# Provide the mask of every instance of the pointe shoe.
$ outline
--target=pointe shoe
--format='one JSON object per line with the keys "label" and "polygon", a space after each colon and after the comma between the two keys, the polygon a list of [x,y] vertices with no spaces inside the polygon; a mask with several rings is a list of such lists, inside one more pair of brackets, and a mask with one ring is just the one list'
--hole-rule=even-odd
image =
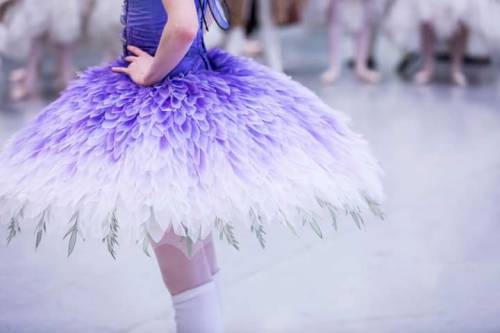
{"label": "pointe shoe", "polygon": [[357,77],[366,83],[373,84],[378,83],[381,79],[381,75],[377,72],[367,68],[363,68],[365,69],[357,69],[356,72]]}
{"label": "pointe shoe", "polygon": [[451,79],[454,84],[460,87],[464,87],[468,86],[468,82],[467,78],[463,72],[461,71],[452,71],[451,74]]}
{"label": "pointe shoe", "polygon": [[433,78],[434,74],[435,73],[431,70],[424,69],[424,70],[419,71],[415,76],[413,81],[418,85],[425,85],[429,83]]}
{"label": "pointe shoe", "polygon": [[9,90],[9,95],[10,99],[14,102],[19,102],[29,100],[35,98],[36,96],[34,85],[35,84],[28,84],[25,79],[24,81],[15,82],[11,83]]}
{"label": "pointe shoe", "polygon": [[261,44],[258,40],[255,40],[247,39],[244,44],[243,51],[244,55],[251,57],[253,57],[257,56],[263,52],[263,48]]}
{"label": "pointe shoe", "polygon": [[12,83],[21,83],[21,82],[26,80],[27,76],[27,72],[25,68],[19,68],[12,71],[9,77],[9,81]]}
{"label": "pointe shoe", "polygon": [[339,76],[339,72],[337,69],[331,68],[321,74],[320,78],[322,83],[326,85],[330,85],[335,83],[338,80]]}

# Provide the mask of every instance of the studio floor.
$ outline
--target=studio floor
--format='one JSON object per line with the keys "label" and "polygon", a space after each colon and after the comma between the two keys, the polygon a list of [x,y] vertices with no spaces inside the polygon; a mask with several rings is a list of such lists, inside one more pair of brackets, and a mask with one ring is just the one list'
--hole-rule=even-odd
{"label": "studio floor", "polygon": [[[285,38],[285,64],[288,73],[316,92],[334,108],[344,110],[352,119],[352,126],[369,140],[384,170],[387,201],[384,207],[387,217],[383,222],[368,218],[364,229],[360,231],[346,219],[340,225],[339,232],[329,231],[325,240],[320,240],[307,229],[299,239],[282,226],[268,229],[268,247],[263,251],[250,233],[238,229],[242,250],[237,251],[222,242],[217,242],[224,283],[225,326],[228,333],[368,332],[373,333],[491,333],[500,332],[500,120],[500,83],[495,78],[499,73],[498,67],[468,68],[473,84],[466,89],[449,86],[444,79],[425,87],[419,87],[399,79],[387,64],[383,65],[384,79],[381,84],[372,86],[359,83],[348,69],[336,85],[324,88],[316,79],[325,64],[325,50],[320,41],[298,34]],[[66,258],[66,243],[56,237],[45,243],[35,253],[33,234],[25,234],[9,246],[0,242],[0,332],[150,333],[174,331],[173,315],[169,297],[162,283],[155,260],[144,255],[140,246],[122,244],[115,262],[98,240],[81,243],[71,258]],[[49,99],[13,107],[4,99],[0,105],[0,135],[2,142],[36,113]],[[89,63],[88,55],[80,54],[79,62]],[[2,229],[0,239],[5,239],[7,233]]]}

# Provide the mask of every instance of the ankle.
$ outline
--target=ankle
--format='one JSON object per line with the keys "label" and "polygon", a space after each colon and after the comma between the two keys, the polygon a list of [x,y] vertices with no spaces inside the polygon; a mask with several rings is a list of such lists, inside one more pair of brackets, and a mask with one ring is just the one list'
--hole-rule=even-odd
{"label": "ankle", "polygon": [[180,293],[172,297],[175,313],[175,318],[178,333],[192,333],[196,332],[205,333],[220,333],[223,331],[222,312],[220,306],[219,299],[215,284],[213,280],[203,285]]}

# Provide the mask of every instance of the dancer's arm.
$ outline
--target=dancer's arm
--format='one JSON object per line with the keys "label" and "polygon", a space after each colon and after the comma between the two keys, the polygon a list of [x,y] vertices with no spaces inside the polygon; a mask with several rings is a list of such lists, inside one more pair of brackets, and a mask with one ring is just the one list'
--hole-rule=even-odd
{"label": "dancer's arm", "polygon": [[134,82],[140,85],[149,86],[161,81],[169,72],[173,70],[186,54],[190,47],[198,31],[199,26],[197,12],[194,1],[162,0],[169,17],[168,21],[164,28],[158,48],[154,57],[134,46],[128,46],[128,50],[134,55],[125,58],[130,63],[128,67],[114,67],[113,72],[122,73],[129,75]]}

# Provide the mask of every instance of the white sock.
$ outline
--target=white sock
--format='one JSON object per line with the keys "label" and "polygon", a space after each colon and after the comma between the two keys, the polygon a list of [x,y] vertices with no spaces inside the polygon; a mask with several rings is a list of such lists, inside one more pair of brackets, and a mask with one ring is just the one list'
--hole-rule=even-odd
{"label": "white sock", "polygon": [[217,289],[213,280],[199,287],[188,290],[173,296],[173,303],[175,311],[175,319],[177,326],[177,333],[222,333],[223,329],[222,314]]}

